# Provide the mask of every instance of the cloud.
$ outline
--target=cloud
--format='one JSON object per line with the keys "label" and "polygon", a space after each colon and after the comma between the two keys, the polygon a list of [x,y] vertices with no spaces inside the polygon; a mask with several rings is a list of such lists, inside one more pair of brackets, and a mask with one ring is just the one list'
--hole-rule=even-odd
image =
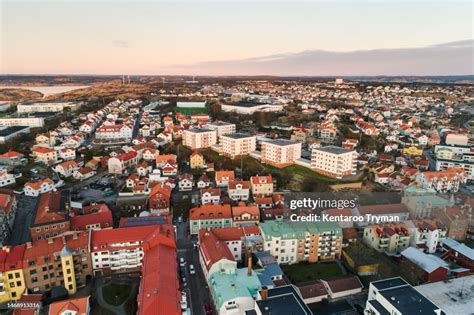
{"label": "cloud", "polygon": [[341,76],[406,75],[469,75],[474,74],[474,40],[459,41],[416,48],[363,50],[343,52],[337,52],[321,50],[310,50],[297,53],[279,54],[239,60],[219,61],[212,61],[189,65],[177,65],[166,68],[175,73],[192,73],[198,75],[249,75],[332,76],[337,75]]}
{"label": "cloud", "polygon": [[127,48],[129,47],[129,43],[128,41],[120,40],[116,40],[112,41],[113,48],[114,47],[119,48]]}

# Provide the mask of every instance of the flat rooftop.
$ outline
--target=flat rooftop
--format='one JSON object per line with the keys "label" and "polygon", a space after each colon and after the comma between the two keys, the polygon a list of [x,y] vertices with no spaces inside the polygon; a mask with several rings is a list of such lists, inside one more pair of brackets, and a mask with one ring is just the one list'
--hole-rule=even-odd
{"label": "flat rooftop", "polygon": [[408,283],[406,281],[399,277],[395,278],[392,278],[376,281],[370,283],[377,288],[379,290],[384,290],[384,289],[396,287],[401,286],[408,285]]}
{"label": "flat rooftop", "polygon": [[253,102],[232,102],[230,103],[226,103],[222,105],[226,106],[224,105],[230,106],[243,107],[247,107],[247,108],[260,106],[265,105],[271,105],[269,104]]}
{"label": "flat rooftop", "polygon": [[447,314],[471,314],[474,308],[474,275],[454,279],[447,282],[442,281],[421,285],[414,288],[429,299],[433,301]]}
{"label": "flat rooftop", "polygon": [[193,133],[198,133],[213,132],[213,130],[204,128],[194,128],[186,130]]}
{"label": "flat rooftop", "polygon": [[312,313],[308,307],[306,306],[301,297],[294,287],[292,285],[283,286],[274,288],[268,290],[268,298],[264,300],[260,300],[256,301],[263,315],[276,315],[280,314],[305,315],[311,315]]}
{"label": "flat rooftop", "polygon": [[0,137],[3,137],[8,136],[15,133],[28,128],[30,127],[26,126],[11,126],[13,127],[9,127],[1,129],[0,130]]}
{"label": "flat rooftop", "polygon": [[409,285],[407,286],[402,286],[393,288],[385,289],[378,292],[387,300],[391,302],[394,307],[399,310],[401,314],[437,314],[434,312],[440,308],[432,302],[411,286]]}
{"label": "flat rooftop", "polygon": [[222,121],[217,121],[213,122],[207,124],[209,125],[216,126],[226,126],[235,125],[235,124]]}
{"label": "flat rooftop", "polygon": [[351,152],[354,150],[346,149],[341,147],[333,146],[327,146],[323,147],[314,149],[317,150],[322,151],[334,154],[342,154]]}
{"label": "flat rooftop", "polygon": [[298,144],[300,143],[295,141],[284,139],[274,139],[270,140],[265,140],[262,142],[274,144],[280,146],[286,146],[291,145]]}
{"label": "flat rooftop", "polygon": [[232,134],[227,134],[222,136],[222,137],[226,137],[234,139],[241,139],[245,138],[254,137],[253,135],[242,133],[234,133]]}

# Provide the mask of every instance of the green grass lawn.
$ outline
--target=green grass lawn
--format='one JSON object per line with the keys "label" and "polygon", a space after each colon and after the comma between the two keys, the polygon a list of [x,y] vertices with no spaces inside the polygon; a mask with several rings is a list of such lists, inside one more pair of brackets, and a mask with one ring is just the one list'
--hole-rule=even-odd
{"label": "green grass lawn", "polygon": [[343,275],[343,273],[337,263],[330,262],[326,263],[302,263],[290,265],[282,265],[282,270],[291,281],[296,284],[304,282],[316,280],[323,279],[325,280]]}
{"label": "green grass lawn", "polygon": [[121,305],[128,297],[130,293],[131,287],[130,285],[126,284],[122,284],[110,283],[102,288],[102,292],[104,300],[108,303],[108,304],[118,306],[116,305]]}

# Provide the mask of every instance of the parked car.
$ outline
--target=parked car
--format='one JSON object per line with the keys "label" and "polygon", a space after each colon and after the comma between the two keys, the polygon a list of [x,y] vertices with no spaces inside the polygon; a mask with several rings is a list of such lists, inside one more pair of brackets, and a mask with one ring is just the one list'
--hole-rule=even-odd
{"label": "parked car", "polygon": [[204,308],[206,313],[206,315],[212,315],[212,308],[210,304],[209,303],[205,303],[207,304],[204,304]]}
{"label": "parked car", "polygon": [[189,272],[192,276],[193,275],[196,273],[195,270],[194,266],[191,264],[189,267]]}
{"label": "parked car", "polygon": [[186,263],[184,258],[182,256],[180,259],[180,267],[184,267]]}

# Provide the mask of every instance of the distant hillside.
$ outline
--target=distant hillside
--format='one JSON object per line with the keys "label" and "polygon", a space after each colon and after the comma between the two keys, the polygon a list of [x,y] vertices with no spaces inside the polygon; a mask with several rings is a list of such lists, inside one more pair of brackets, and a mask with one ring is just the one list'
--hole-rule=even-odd
{"label": "distant hillside", "polygon": [[0,101],[23,101],[35,99],[39,99],[43,97],[42,93],[25,89],[15,88],[11,88],[13,89],[0,89]]}
{"label": "distant hillside", "polygon": [[77,101],[91,101],[119,99],[127,99],[142,98],[148,96],[152,92],[156,92],[157,88],[152,85],[139,83],[123,84],[119,81],[112,81],[104,83],[99,83],[87,88],[70,91],[56,94],[46,97],[45,100],[50,101],[54,100]]}

